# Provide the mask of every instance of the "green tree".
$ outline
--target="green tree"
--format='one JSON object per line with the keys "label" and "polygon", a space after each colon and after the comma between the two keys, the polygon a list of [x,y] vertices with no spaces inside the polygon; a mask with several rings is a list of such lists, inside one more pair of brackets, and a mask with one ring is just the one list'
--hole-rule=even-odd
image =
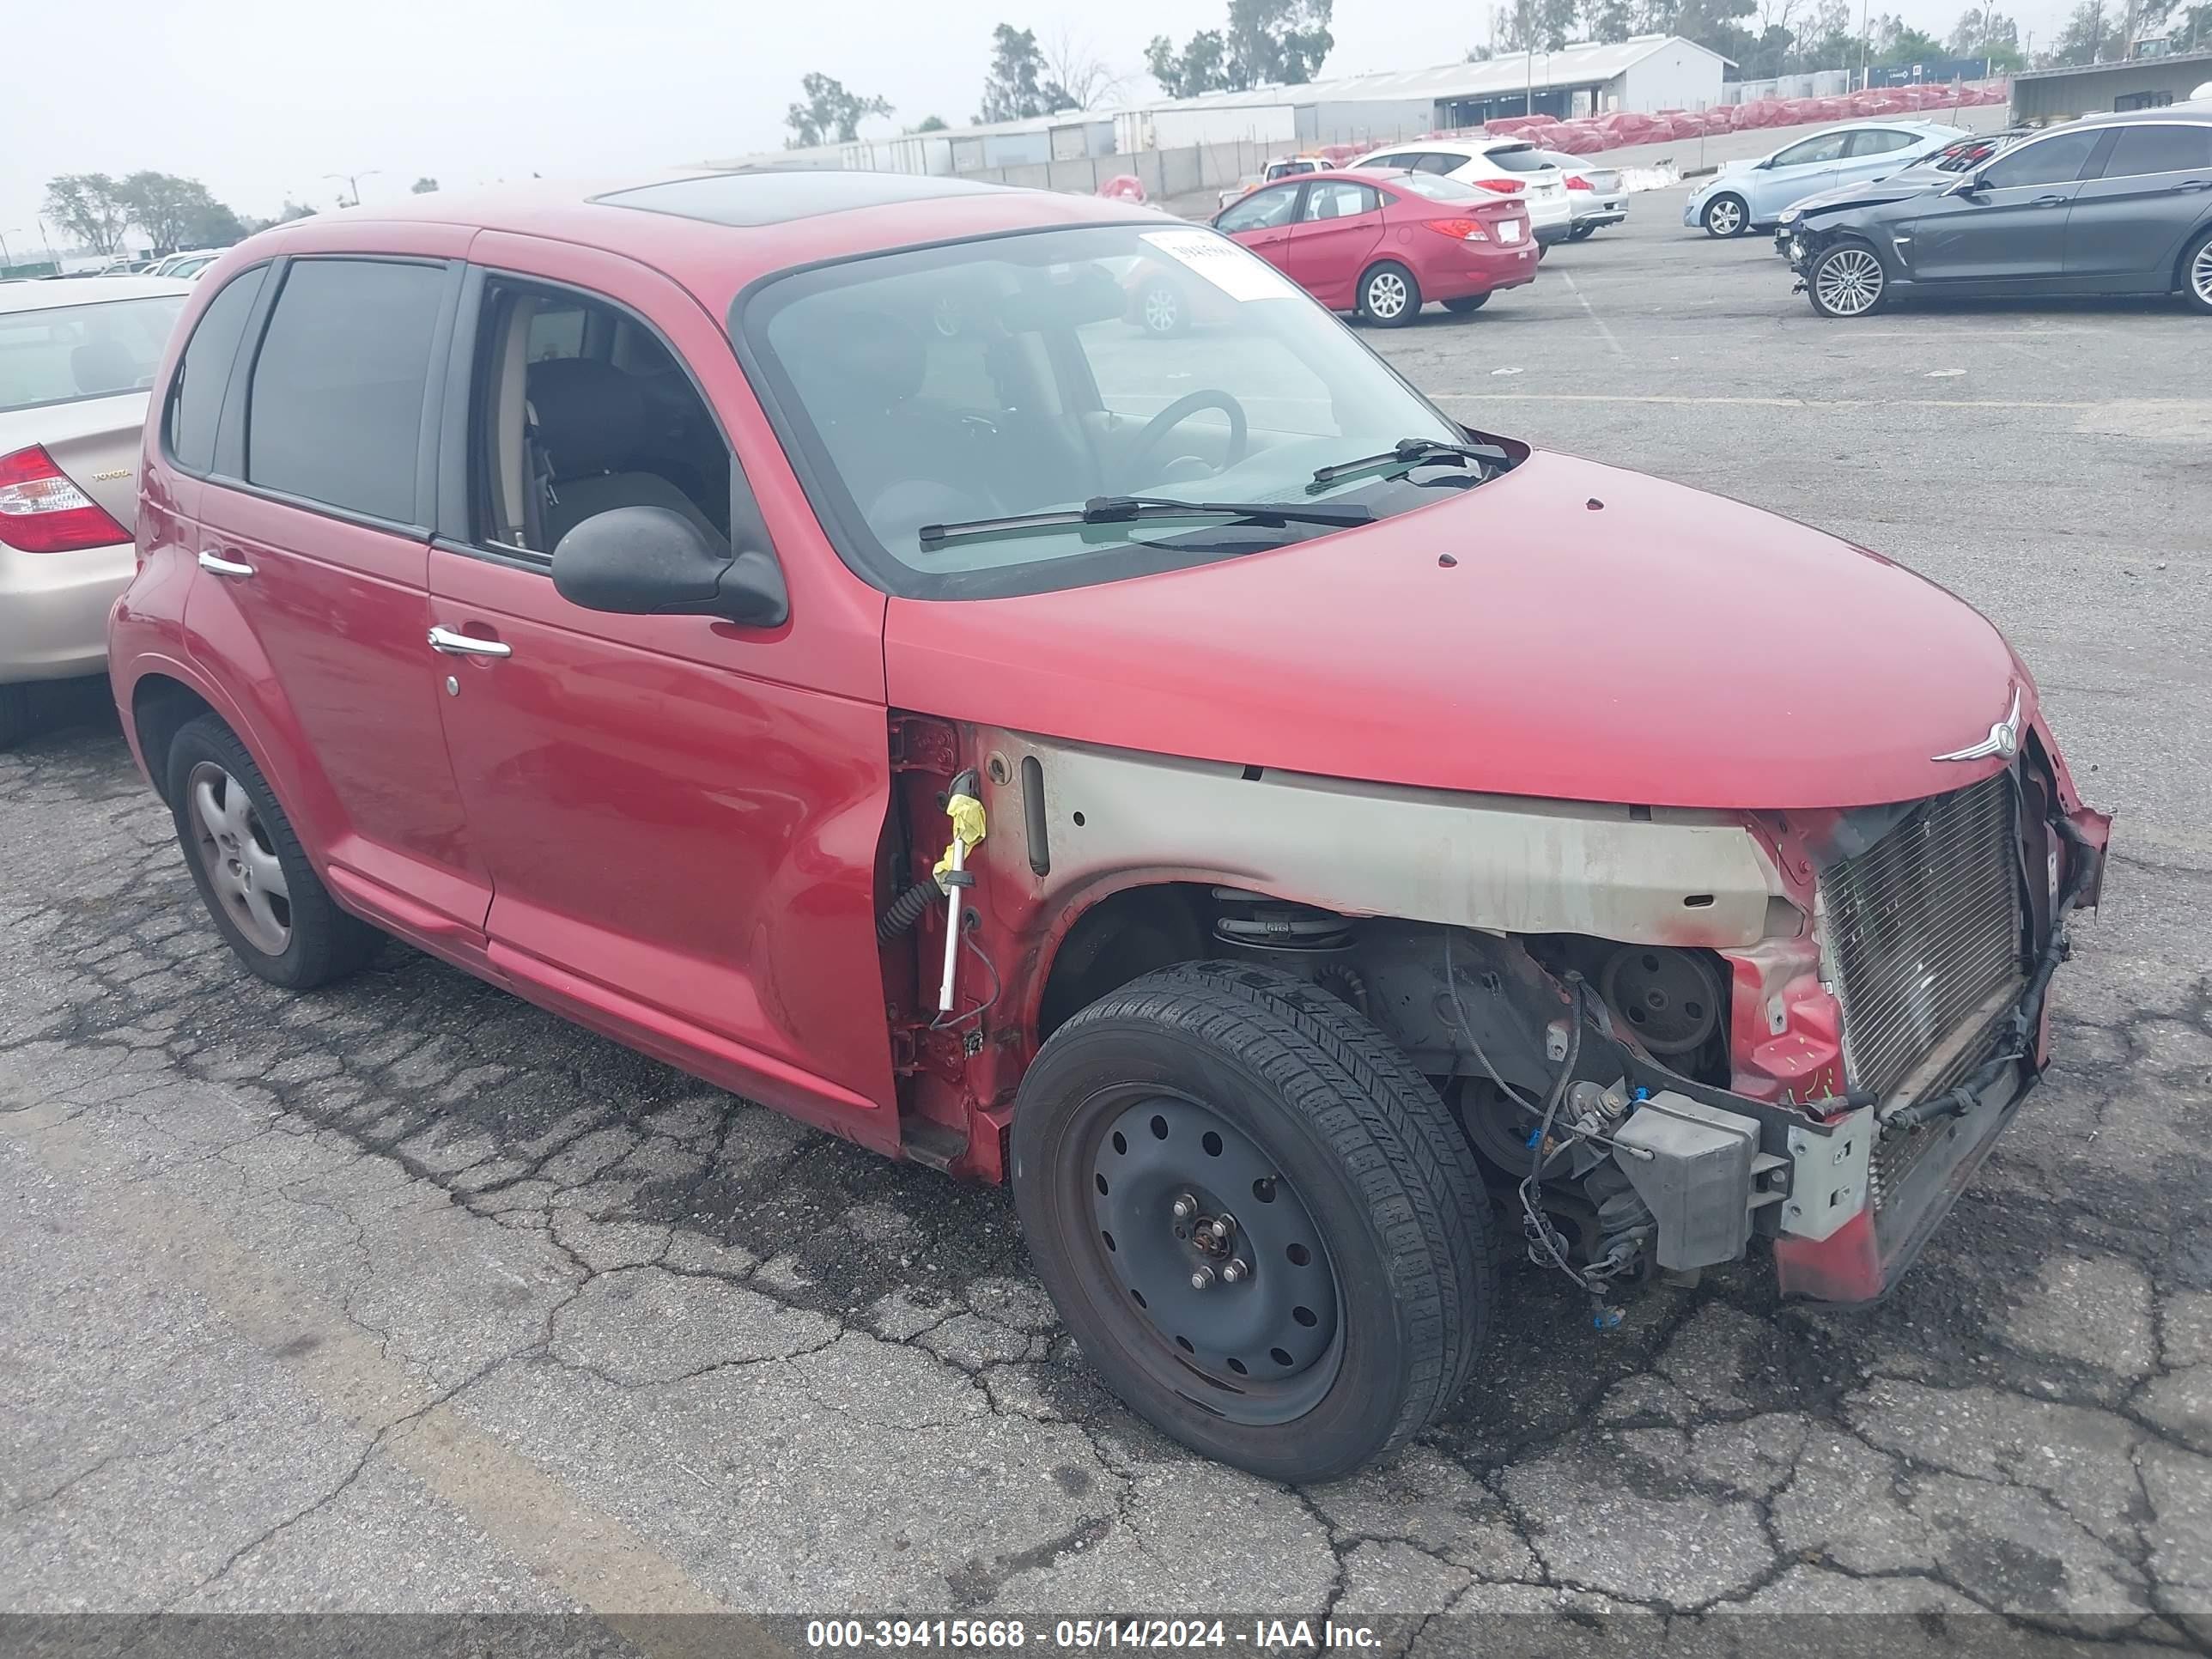
{"label": "green tree", "polygon": [[1048,83],[1046,64],[1033,30],[1016,30],[1011,24],[1001,22],[994,28],[993,53],[977,118],[979,124],[1027,119],[1075,106],[1073,99],[1060,86]]}
{"label": "green tree", "polygon": [[410,187],[410,193],[418,194],[435,193],[440,188],[439,181],[435,178],[425,175],[418,178]]}
{"label": "green tree", "polygon": [[111,255],[119,249],[133,215],[118,181],[103,173],[57,176],[48,183],[45,214],[79,244],[96,254]]}
{"label": "green tree", "polygon": [[1635,33],[1634,9],[1629,0],[1590,0],[1584,12],[1584,35],[1592,41],[1611,44],[1626,40]]}
{"label": "green tree", "polygon": [[939,116],[933,114],[926,117],[914,126],[906,130],[908,134],[931,133],[948,130],[948,124]]}
{"label": "green tree", "polygon": [[1220,30],[1204,30],[1195,33],[1179,53],[1167,35],[1155,36],[1146,49],[1146,69],[1169,98],[1188,98],[1228,88],[1225,40]]}
{"label": "green tree", "polygon": [[2082,65],[2118,58],[2122,49],[2121,32],[2107,12],[2104,0],[2079,0],[2045,61],[2055,66]]}
{"label": "green tree", "polygon": [[1862,51],[1856,16],[1849,0],[1815,0],[1812,11],[1797,33],[1787,73],[1796,73],[1856,65]]}
{"label": "green tree", "polygon": [[785,122],[793,135],[785,142],[787,149],[816,147],[828,142],[850,143],[857,138],[859,122],[872,116],[889,116],[894,108],[883,96],[860,96],[851,92],[834,77],[811,71],[801,78],[805,101],[789,104]]}
{"label": "green tree", "polygon": [[1577,0],[1509,0],[1509,3],[1494,7],[1492,15],[1492,39],[1499,52],[1555,52],[1564,48],[1577,32]]}
{"label": "green tree", "polygon": [[117,187],[118,195],[129,209],[131,217],[156,248],[176,248],[227,246],[247,234],[247,227],[234,211],[215,198],[201,181],[143,169],[127,176]]}

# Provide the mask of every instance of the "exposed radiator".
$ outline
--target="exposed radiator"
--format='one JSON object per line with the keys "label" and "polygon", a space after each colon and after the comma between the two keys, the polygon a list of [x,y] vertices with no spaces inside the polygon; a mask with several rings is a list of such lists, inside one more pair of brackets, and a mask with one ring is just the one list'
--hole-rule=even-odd
{"label": "exposed radiator", "polygon": [[2007,982],[2024,980],[2019,854],[2008,775],[2000,774],[1978,785],[1925,802],[1868,849],[1829,868],[1820,879],[1824,946],[1843,1012],[1844,1064],[1850,1085],[1887,1097],[1937,1045]]}

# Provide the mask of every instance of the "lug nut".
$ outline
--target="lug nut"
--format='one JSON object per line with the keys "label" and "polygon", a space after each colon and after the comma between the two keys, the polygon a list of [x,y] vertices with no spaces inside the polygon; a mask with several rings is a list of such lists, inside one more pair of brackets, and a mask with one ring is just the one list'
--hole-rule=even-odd
{"label": "lug nut", "polygon": [[1242,1260],[1231,1260],[1224,1266],[1220,1276],[1223,1282],[1228,1284],[1238,1283],[1245,1278],[1249,1270]]}
{"label": "lug nut", "polygon": [[1234,1216],[1224,1213],[1214,1219],[1212,1224],[1212,1236],[1218,1242],[1226,1242],[1236,1225]]}
{"label": "lug nut", "polygon": [[1215,1274],[1210,1267],[1201,1265],[1190,1274],[1190,1284],[1194,1290],[1201,1291],[1210,1287],[1214,1281]]}
{"label": "lug nut", "polygon": [[1177,1220],[1188,1220],[1195,1213],[1197,1206],[1194,1200],[1188,1194],[1176,1196],[1171,1205],[1171,1213]]}

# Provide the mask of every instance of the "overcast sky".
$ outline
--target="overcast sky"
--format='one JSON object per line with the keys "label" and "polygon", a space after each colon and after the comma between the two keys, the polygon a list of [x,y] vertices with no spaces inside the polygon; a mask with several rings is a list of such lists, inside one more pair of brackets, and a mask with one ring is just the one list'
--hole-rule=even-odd
{"label": "overcast sky", "polygon": [[[894,103],[896,117],[862,130],[887,133],[934,112],[957,125],[975,115],[994,24],[1006,18],[1048,37],[1066,27],[1147,93],[1139,63],[1146,40],[1215,22],[1226,0],[543,0],[495,5],[486,0],[128,0],[48,3],[12,7],[0,104],[0,231],[19,258],[34,240],[46,180],[59,173],[152,168],[199,179],[244,215],[270,216],[287,197],[328,208],[341,187],[324,174],[380,169],[360,184],[370,204],[429,174],[450,188],[514,177],[617,173],[777,147],[801,75],[817,69]],[[1484,33],[1485,7],[1408,6],[1401,0],[1337,0],[1328,75],[1452,62]],[[1967,0],[1905,0],[1904,15],[1941,37]],[[2033,0],[2014,14],[2041,38],[2055,28],[2065,0]]]}

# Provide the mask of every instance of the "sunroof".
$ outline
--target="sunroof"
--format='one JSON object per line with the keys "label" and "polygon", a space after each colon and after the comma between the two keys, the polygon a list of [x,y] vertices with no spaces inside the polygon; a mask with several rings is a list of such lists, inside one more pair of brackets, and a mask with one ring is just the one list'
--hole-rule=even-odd
{"label": "sunroof", "polygon": [[665,213],[734,227],[760,226],[830,213],[940,198],[999,192],[1007,187],[978,181],[896,173],[830,169],[780,168],[708,175],[632,188],[593,198],[599,204]]}

